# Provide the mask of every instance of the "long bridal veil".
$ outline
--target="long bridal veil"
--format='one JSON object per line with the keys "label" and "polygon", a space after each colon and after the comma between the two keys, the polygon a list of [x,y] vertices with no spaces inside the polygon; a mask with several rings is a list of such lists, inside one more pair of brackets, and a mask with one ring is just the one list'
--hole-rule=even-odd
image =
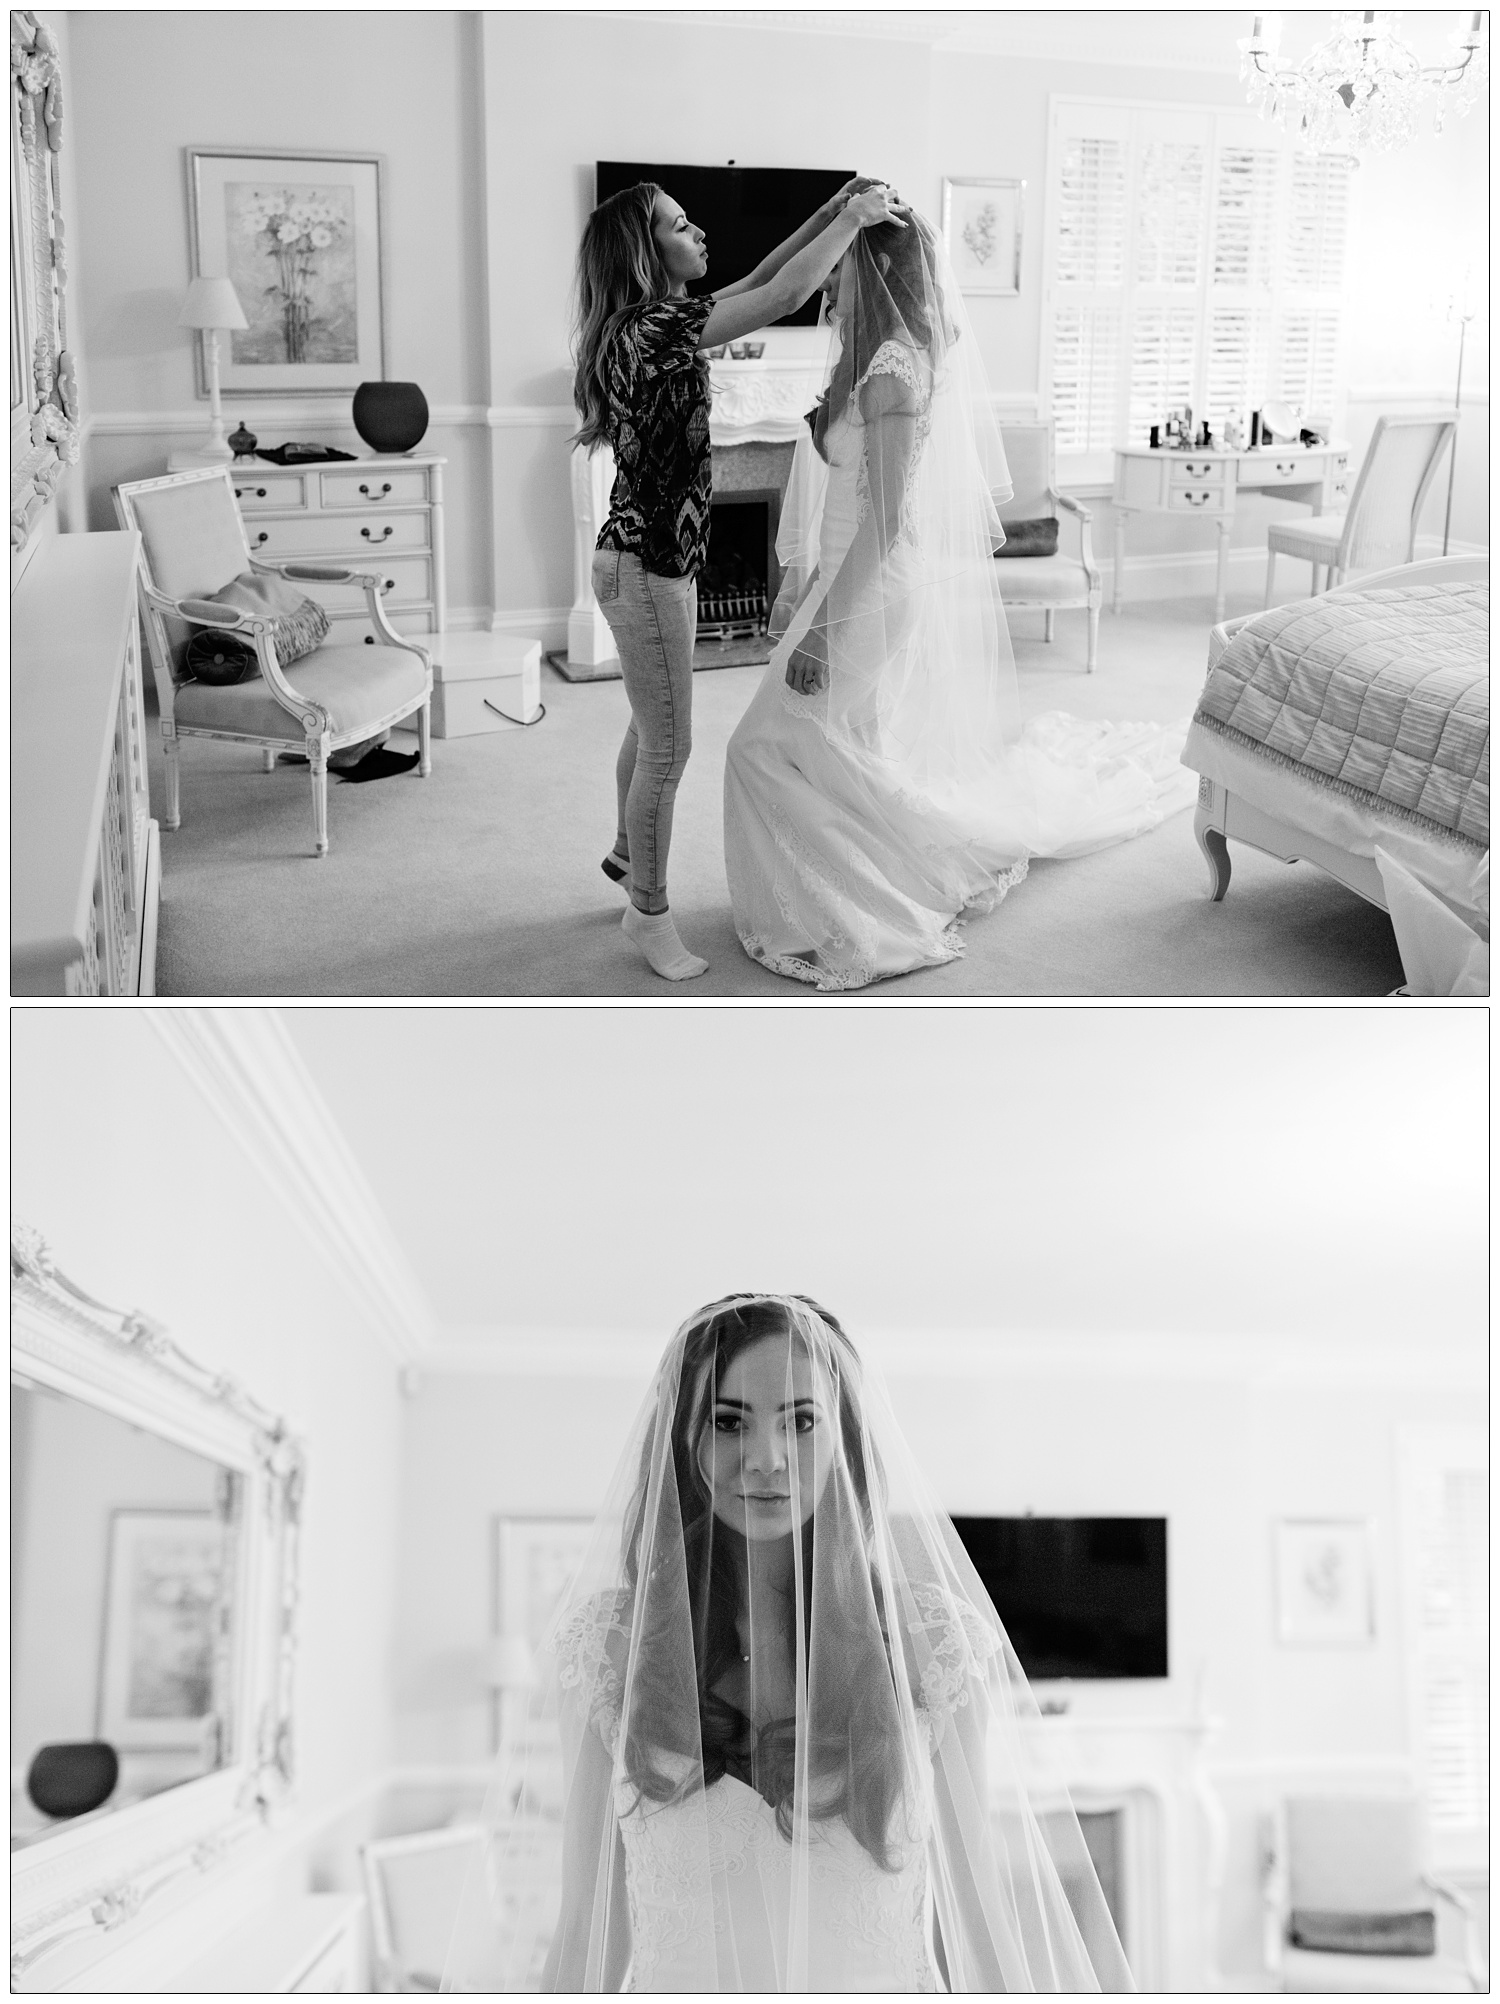
{"label": "long bridal veil", "polygon": [[[1143,832],[1191,801],[1193,780],[1179,764],[1183,727],[1093,721],[1051,712],[1024,723],[1002,594],[1007,566],[993,555],[1004,540],[996,509],[1013,494],[1000,430],[973,326],[940,239],[914,209],[902,231],[889,224],[861,232],[843,266],[826,387],[811,435],[799,440],[777,540],[784,581],[771,624],[778,641],[761,692],[730,748],[725,835],[739,931],[753,954],[783,931],[758,887],[764,875],[776,880],[783,919],[803,896],[833,916],[813,946],[893,925],[891,890],[917,910],[947,914],[987,908],[1033,857],[1076,856]],[[820,687],[805,696],[783,686],[796,657],[827,663]],[[864,953],[863,976],[911,964],[893,939]],[[804,734],[815,725],[832,761]]]}
{"label": "long bridal veil", "polygon": [[[676,1333],[635,1419],[583,1557],[546,1634],[528,1715],[508,1732],[485,1811],[482,1857],[470,1876],[442,1987],[451,1990],[567,1989],[792,1990],[892,1987],[1038,1991],[1129,1990],[1134,1986],[1042,1718],[989,1597],[906,1444],[884,1388],[832,1319],[802,1298],[734,1296],[701,1312]],[[778,1497],[724,1504],[722,1455],[739,1452],[721,1406],[728,1329],[773,1329],[756,1340],[784,1397],[785,1450],[729,1484],[775,1486]],[[776,1591],[746,1559],[752,1511],[784,1512],[788,1591]],[[880,1942],[909,1980],[860,1980]],[[736,1849],[732,1833],[751,1819],[758,1842]]]}

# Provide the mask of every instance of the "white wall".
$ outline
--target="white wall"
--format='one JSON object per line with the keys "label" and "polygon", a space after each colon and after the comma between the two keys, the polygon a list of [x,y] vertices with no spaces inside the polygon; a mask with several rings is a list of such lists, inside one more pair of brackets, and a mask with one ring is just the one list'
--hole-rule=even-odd
{"label": "white wall", "polygon": [[147,1311],[199,1362],[234,1375],[268,1408],[286,1414],[307,1441],[309,1470],[301,1546],[301,1609],[296,1681],[298,1811],[311,1827],[371,1784],[391,1763],[393,1741],[390,1675],[399,1496],[401,1414],[396,1367],[248,1159],[242,1155],[150,1024],[149,1012],[15,1011],[12,1022],[13,1211],[44,1235],[60,1268],[98,1300]]}
{"label": "white wall", "polygon": [[[1260,1971],[1255,1817],[1287,1779],[1385,1774],[1410,1756],[1395,1523],[1395,1428],[1469,1417],[1475,1394],[1455,1385],[1371,1384],[1330,1372],[1275,1386],[1263,1380],[1248,1345],[1241,1369],[1170,1378],[1122,1366],[1105,1377],[1066,1365],[956,1377],[910,1372],[890,1379],[895,1405],[915,1453],[951,1513],[1165,1515],[1169,1521],[1171,1678],[1164,1684],[1073,1686],[1080,1711],[1184,1714],[1200,1703],[1224,1724],[1210,1752],[1230,1816],[1230,1871],[1223,1902],[1218,1960],[1227,1972]],[[444,1764],[483,1760],[489,1751],[489,1702],[479,1682],[479,1652],[492,1623],[495,1514],[588,1514],[598,1507],[647,1381],[642,1377],[432,1375],[410,1406],[406,1436],[397,1673],[397,1741],[403,1761]],[[1273,1636],[1272,1521],[1283,1516],[1370,1518],[1375,1523],[1377,1642],[1362,1651],[1279,1647]]]}
{"label": "white wall", "polygon": [[[1238,105],[1242,89],[1232,74],[1089,62],[1082,22],[1078,60],[934,53],[918,43],[593,12],[185,12],[74,13],[69,52],[82,280],[90,526],[113,526],[109,484],[162,469],[168,444],[205,420],[193,391],[190,339],[173,325],[188,271],[182,147],[193,142],[379,149],[390,165],[391,374],[420,381],[438,416],[427,442],[448,455],[450,602],[454,624],[494,622],[559,642],[573,587],[566,437],[571,423],[567,341],[572,264],[600,156],[876,169],[936,214],[944,175],[1023,177],[1029,186],[1021,297],[974,301],[974,317],[996,390],[1023,410],[1037,389],[1047,96],[1054,91]],[[1358,449],[1393,383],[1425,400],[1449,381],[1449,339],[1423,302],[1453,253],[1483,260],[1486,139],[1482,106],[1448,133],[1367,168],[1353,299],[1351,434]],[[1466,406],[1454,535],[1473,545],[1487,540],[1487,400]],[[1137,559],[1201,549],[1198,569],[1137,570],[1134,589],[1172,591],[1212,569],[1210,544],[1161,520],[1137,518],[1129,546]],[[346,409],[275,404],[275,420],[257,426],[254,400],[241,399],[252,429],[273,440],[302,433],[355,448]],[[1237,580],[1255,586],[1269,503],[1250,502],[1236,528]],[[1095,541],[1108,554],[1111,510],[1100,502]],[[772,333],[772,353],[798,347],[801,329]],[[1441,533],[1440,497],[1423,517],[1423,533]]]}

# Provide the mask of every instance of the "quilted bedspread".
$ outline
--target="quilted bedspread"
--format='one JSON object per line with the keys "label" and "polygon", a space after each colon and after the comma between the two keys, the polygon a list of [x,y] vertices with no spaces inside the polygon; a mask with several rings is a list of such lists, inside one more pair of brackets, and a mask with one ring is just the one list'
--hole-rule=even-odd
{"label": "quilted bedspread", "polygon": [[1295,769],[1302,776],[1487,849],[1489,837],[1488,584],[1449,581],[1372,587],[1368,591],[1298,602],[1258,616],[1233,637],[1208,676],[1194,722]]}

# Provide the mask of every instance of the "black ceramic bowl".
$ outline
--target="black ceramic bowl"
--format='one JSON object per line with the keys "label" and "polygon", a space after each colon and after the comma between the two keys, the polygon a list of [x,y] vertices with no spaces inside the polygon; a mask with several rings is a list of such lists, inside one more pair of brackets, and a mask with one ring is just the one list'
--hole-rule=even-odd
{"label": "black ceramic bowl", "polygon": [[27,1794],[36,1808],[50,1817],[67,1818],[84,1814],[105,1803],[118,1782],[119,1764],[115,1749],[105,1741],[81,1743],[60,1743],[43,1746],[33,1758],[27,1777]]}
{"label": "black ceramic bowl", "polygon": [[429,413],[425,397],[418,384],[380,381],[362,383],[354,394],[352,412],[354,425],[361,438],[377,453],[400,453],[412,450],[424,436],[428,425]]}

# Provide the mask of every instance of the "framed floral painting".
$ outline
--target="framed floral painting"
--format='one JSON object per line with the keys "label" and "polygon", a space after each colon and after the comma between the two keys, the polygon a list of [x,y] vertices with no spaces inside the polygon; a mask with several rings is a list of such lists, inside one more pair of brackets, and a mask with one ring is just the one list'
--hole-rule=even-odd
{"label": "framed floral painting", "polygon": [[214,1513],[183,1510],[142,1511],[122,1509],[112,1512],[98,1718],[99,1735],[124,1750],[196,1749],[202,1745],[218,1708],[223,1667],[219,1659],[222,1605],[227,1586],[224,1524]]}
{"label": "framed floral painting", "polygon": [[[192,272],[196,275],[229,277],[249,324],[220,338],[223,395],[340,393],[385,376],[386,326],[384,160],[378,155],[191,147],[186,151]],[[208,395],[200,348],[198,395]]]}
{"label": "framed floral painting", "polygon": [[1362,1520],[1279,1520],[1275,1526],[1277,1639],[1284,1644],[1312,1646],[1362,1646],[1374,1643],[1375,1633],[1370,1524]]}
{"label": "framed floral painting", "polygon": [[943,179],[943,231],[945,245],[962,293],[972,294],[1013,295],[1019,294],[1023,209],[1025,182],[1020,180]]}

